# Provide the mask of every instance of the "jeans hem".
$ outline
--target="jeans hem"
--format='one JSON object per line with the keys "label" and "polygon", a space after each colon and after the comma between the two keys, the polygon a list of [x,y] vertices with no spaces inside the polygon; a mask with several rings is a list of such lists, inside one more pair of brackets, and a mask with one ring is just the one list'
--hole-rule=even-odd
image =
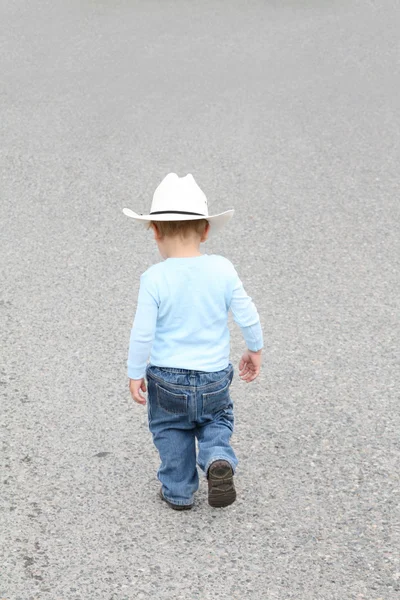
{"label": "jeans hem", "polygon": [[163,492],[161,492],[163,496],[166,500],[172,504],[180,506],[192,506],[194,500],[191,501],[193,502],[184,502],[178,501],[169,497],[165,496]]}

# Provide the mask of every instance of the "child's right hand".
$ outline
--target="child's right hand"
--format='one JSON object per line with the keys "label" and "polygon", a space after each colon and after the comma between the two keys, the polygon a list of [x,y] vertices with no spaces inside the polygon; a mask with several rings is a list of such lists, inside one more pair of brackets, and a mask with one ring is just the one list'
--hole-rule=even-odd
{"label": "child's right hand", "polygon": [[138,380],[129,379],[129,387],[131,395],[134,401],[142,405],[146,405],[146,400],[144,396],[139,392],[146,392],[147,390],[145,379],[142,378]]}
{"label": "child's right hand", "polygon": [[240,378],[248,383],[252,381],[259,375],[262,361],[262,355],[261,357],[262,350],[255,352],[247,350],[243,355],[240,361],[239,366],[239,372]]}

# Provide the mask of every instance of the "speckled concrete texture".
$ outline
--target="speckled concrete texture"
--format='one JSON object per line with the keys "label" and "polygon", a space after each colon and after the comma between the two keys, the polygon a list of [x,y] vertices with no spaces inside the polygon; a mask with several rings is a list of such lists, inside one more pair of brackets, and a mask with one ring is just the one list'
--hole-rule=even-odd
{"label": "speckled concrete texture", "polygon": [[[7,600],[397,600],[400,596],[400,497],[399,319],[400,315],[399,56],[400,9],[397,2],[237,1],[129,0],[80,2],[5,0],[0,7],[3,38],[0,55],[1,275],[0,298],[1,336],[1,423],[0,598]],[[122,215],[123,206],[142,212],[148,209],[154,189],[168,171],[193,174],[215,210],[237,209],[233,220],[220,237],[208,242],[204,251],[225,254],[235,264],[260,313],[266,341],[263,372],[258,381],[248,386],[235,377],[231,392],[236,406],[237,502],[224,510],[209,508],[204,478],[193,510],[177,514],[157,498],[157,455],[148,432],[146,412],[130,400],[125,369],[140,274],[159,257],[149,233]],[[240,332],[232,325],[232,360],[236,368],[243,348]]]}

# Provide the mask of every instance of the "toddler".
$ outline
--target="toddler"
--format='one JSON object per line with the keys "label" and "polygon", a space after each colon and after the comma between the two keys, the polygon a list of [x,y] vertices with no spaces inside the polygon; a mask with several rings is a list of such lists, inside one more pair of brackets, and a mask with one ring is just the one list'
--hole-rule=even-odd
{"label": "toddler", "polygon": [[[152,266],[141,276],[137,307],[130,338],[128,361],[128,372],[130,392],[135,402],[146,405],[143,393],[147,391],[148,422],[161,462],[158,473],[161,484],[160,498],[175,510],[191,509],[199,483],[196,461],[208,479],[208,502],[213,507],[224,507],[234,503],[236,496],[233,478],[238,461],[230,444],[234,424],[233,405],[229,392],[234,370],[229,360],[230,342],[227,321],[229,309],[240,328],[248,346],[239,363],[239,377],[248,383],[256,378],[260,372],[263,337],[257,311],[231,262],[222,256],[201,254],[200,244],[206,241],[209,234],[215,235],[233,215],[233,209],[216,215],[209,215],[207,200],[191,174],[181,178],[169,172],[154,192],[150,215],[140,215],[125,207],[124,214],[147,225],[152,231],[163,261]],[[198,454],[196,458],[196,438],[198,443]]]}

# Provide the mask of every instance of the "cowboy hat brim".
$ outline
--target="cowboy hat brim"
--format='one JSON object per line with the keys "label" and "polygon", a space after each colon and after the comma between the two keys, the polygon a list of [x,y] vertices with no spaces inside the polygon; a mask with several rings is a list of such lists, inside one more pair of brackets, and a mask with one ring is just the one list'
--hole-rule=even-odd
{"label": "cowboy hat brim", "polygon": [[154,215],[140,215],[125,207],[122,212],[127,216],[137,221],[144,223],[148,223],[152,221],[182,221],[206,219],[210,224],[210,231],[219,231],[232,217],[234,213],[234,209],[232,209],[216,215],[206,216],[198,216],[183,214],[169,213]]}

